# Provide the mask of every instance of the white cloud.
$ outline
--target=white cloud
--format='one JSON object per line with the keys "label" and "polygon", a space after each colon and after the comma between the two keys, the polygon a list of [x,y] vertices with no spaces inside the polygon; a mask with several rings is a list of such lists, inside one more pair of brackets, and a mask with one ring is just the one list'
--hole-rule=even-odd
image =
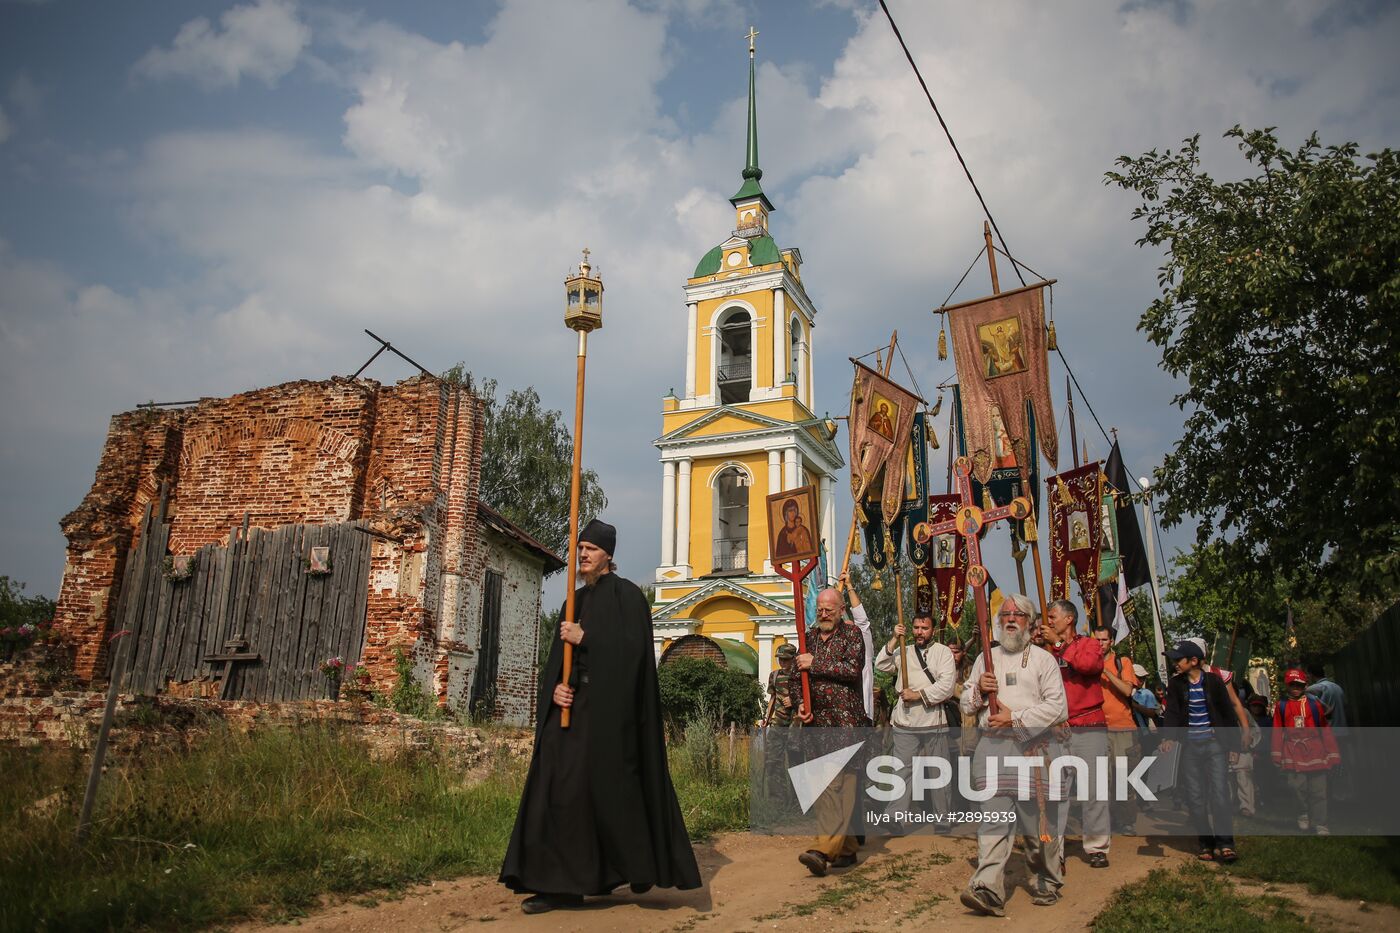
{"label": "white cloud", "polygon": [[188,21],[181,27],[169,48],[153,48],[133,66],[133,75],[150,78],[190,77],[206,88],[234,87],[245,77],[258,80],[271,87],[294,67],[302,50],[311,40],[311,31],[300,19],[291,0],[259,0],[255,4],[234,7],[223,14],[217,28],[204,16]]}

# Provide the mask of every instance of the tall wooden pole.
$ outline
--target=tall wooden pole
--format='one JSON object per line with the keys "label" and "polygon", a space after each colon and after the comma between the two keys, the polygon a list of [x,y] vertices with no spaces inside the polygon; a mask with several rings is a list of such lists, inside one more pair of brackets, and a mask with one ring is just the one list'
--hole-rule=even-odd
{"label": "tall wooden pole", "polygon": [[[587,330],[579,330],[578,337],[575,420],[570,498],[569,541],[565,612],[565,623],[575,622],[576,606],[576,591],[580,510],[584,401],[587,340],[588,334]],[[563,648],[562,682],[567,685],[571,680],[573,657],[573,645],[565,640]],[[560,720],[561,728],[569,728],[571,720],[569,708],[562,708]]]}

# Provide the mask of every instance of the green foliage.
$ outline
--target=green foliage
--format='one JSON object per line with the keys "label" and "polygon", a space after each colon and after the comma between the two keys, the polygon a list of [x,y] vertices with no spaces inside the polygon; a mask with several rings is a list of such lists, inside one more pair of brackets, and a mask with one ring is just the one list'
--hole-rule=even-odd
{"label": "green foliage", "polygon": [[[1229,560],[1224,544],[1216,542],[1196,545],[1190,552],[1178,552],[1172,563],[1174,571],[1166,586],[1165,599],[1177,609],[1163,618],[1167,640],[1199,635],[1209,641],[1217,637],[1230,638],[1238,621],[1240,637],[1251,638],[1253,656],[1274,658],[1288,662],[1304,659],[1324,659],[1342,648],[1369,626],[1394,599],[1383,595],[1364,599],[1356,581],[1326,577],[1314,579],[1300,569],[1291,576],[1271,573],[1257,565],[1237,566]],[[1295,645],[1288,644],[1287,620],[1290,592],[1306,592],[1312,595],[1292,601]]]}
{"label": "green foliage", "polygon": [[1252,896],[1241,894],[1220,874],[1192,861],[1175,868],[1155,868],[1145,878],[1118,888],[1092,922],[1091,929],[1106,931],[1135,930],[1164,930],[1181,928],[1183,906],[1189,905],[1191,926],[1198,929],[1239,931],[1243,933],[1279,933],[1283,931],[1305,931],[1312,929],[1287,899],[1276,896]]}
{"label": "green foliage", "polygon": [[31,596],[24,596],[25,584],[4,575],[0,575],[0,627],[16,627],[27,624],[38,626],[53,619],[55,608],[55,601],[41,595]]}
{"label": "green foliage", "polygon": [[397,712],[423,719],[434,718],[440,713],[434,698],[425,691],[414,677],[412,663],[401,648],[396,648],[395,653],[396,682],[388,698],[390,707]]}
{"label": "green foliage", "polygon": [[756,679],[747,674],[720,667],[711,661],[695,658],[674,658],[657,669],[662,713],[668,729],[675,735],[684,735],[690,722],[700,716],[708,717],[726,729],[730,723],[735,723],[740,730],[745,730],[760,717],[762,691]]}
{"label": "green foliage", "polygon": [[[474,388],[484,405],[480,499],[566,560],[569,541],[569,507],[573,452],[572,431],[560,411],[545,408],[536,389],[511,390],[503,402],[497,398],[497,381],[488,378]],[[608,504],[596,471],[585,469],[581,475],[580,524],[600,514]],[[460,363],[444,374],[443,379],[473,385],[472,375]]]}
{"label": "green foliage", "polygon": [[[87,756],[78,749],[0,747],[0,891],[0,930],[198,929],[250,917],[286,922],[317,908],[325,895],[401,888],[433,879],[498,872],[519,805],[526,762],[502,757],[482,780],[468,780],[445,752],[430,750],[377,758],[350,730],[310,726],[295,730],[261,729],[246,733],[220,728],[186,748],[146,750],[141,756],[112,759],[97,802],[92,835],[82,848],[73,839],[86,776]],[[672,776],[690,836],[698,842],[717,832],[744,830],[748,824],[747,746],[738,742],[733,762],[712,780],[693,773],[675,748],[671,753]]]}
{"label": "green foliage", "polygon": [[[73,834],[86,776],[86,756],[75,750],[0,748],[0,834],[6,841],[0,860],[0,929],[194,929],[253,915],[286,920],[316,908],[323,893],[350,893],[498,870],[523,785],[523,762],[502,762],[488,780],[468,785],[445,756],[417,751],[378,759],[349,731],[305,726],[298,730],[217,730],[189,747],[145,751],[140,758],[116,759],[102,783],[90,840],[79,848]],[[46,807],[29,809],[39,798],[49,800]]]}
{"label": "green foliage", "polygon": [[[858,594],[870,622],[872,642],[877,648],[891,637],[898,617],[895,593],[894,575],[889,567],[879,572],[882,587],[877,590],[873,585],[877,573],[863,560],[857,561],[853,560],[848,569],[850,587]],[[900,576],[906,625],[912,624],[914,602],[915,574],[910,566],[903,566]],[[815,624],[815,620],[808,619],[808,625]]]}
{"label": "green foliage", "polygon": [[562,615],[562,608],[553,610],[545,611],[541,613],[539,628],[538,665],[541,671],[544,667],[550,654],[554,640],[557,639]]}
{"label": "green foliage", "polygon": [[1393,477],[1400,454],[1400,272],[1400,154],[1390,148],[1361,158],[1356,143],[1322,147],[1315,134],[1294,152],[1283,147],[1271,130],[1246,131],[1237,126],[1224,135],[1237,140],[1250,172],[1239,181],[1217,181],[1200,169],[1199,136],[1187,139],[1180,150],[1120,157],[1106,179],[1142,199],[1132,216],[1147,224],[1139,245],[1166,249],[1159,275],[1161,294],[1144,313],[1138,326],[1161,351],[1163,368],[1187,384],[1175,401],[1187,414],[1183,435],[1156,475],[1167,525],[1195,515],[1200,543],[1227,532],[1219,554],[1228,567],[1287,578],[1299,568],[1322,567],[1332,581],[1355,581],[1366,597],[1400,585],[1400,486]]}
{"label": "green foliage", "polygon": [[1304,884],[1314,894],[1400,906],[1400,837],[1316,837],[1276,836],[1272,837],[1252,837],[1241,840],[1245,857],[1223,868],[1228,874],[1271,882]]}

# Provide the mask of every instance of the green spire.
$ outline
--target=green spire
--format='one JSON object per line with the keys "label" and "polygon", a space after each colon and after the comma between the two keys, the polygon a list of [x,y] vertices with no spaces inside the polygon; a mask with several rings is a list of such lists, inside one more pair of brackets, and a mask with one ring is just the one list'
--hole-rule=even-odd
{"label": "green spire", "polygon": [[748,114],[746,156],[745,166],[742,173],[743,183],[742,187],[730,200],[734,203],[756,197],[762,198],[767,208],[771,211],[772,207],[761,188],[759,183],[763,173],[758,163],[758,132],[756,108],[755,57],[754,38],[759,33],[751,27],[748,34],[750,62],[748,90]]}

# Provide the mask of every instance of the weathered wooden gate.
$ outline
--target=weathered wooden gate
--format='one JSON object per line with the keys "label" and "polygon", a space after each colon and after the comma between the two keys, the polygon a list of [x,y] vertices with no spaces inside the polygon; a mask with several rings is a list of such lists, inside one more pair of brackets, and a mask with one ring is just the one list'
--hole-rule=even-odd
{"label": "weathered wooden gate", "polygon": [[[185,579],[183,562],[166,559],[170,532],[163,503],[153,522],[149,505],[140,538],[129,555],[116,618],[118,628],[127,630],[135,641],[131,662],[122,679],[124,691],[145,694],[163,693],[169,683],[220,679],[223,698],[269,701],[328,697],[330,684],[318,669],[323,660],[337,656],[355,664],[364,643],[371,537],[356,523],[325,525],[288,525],[269,530],[244,527],[232,529],[229,546],[209,545],[194,554]],[[329,547],[329,573],[309,573],[311,547]]]}

